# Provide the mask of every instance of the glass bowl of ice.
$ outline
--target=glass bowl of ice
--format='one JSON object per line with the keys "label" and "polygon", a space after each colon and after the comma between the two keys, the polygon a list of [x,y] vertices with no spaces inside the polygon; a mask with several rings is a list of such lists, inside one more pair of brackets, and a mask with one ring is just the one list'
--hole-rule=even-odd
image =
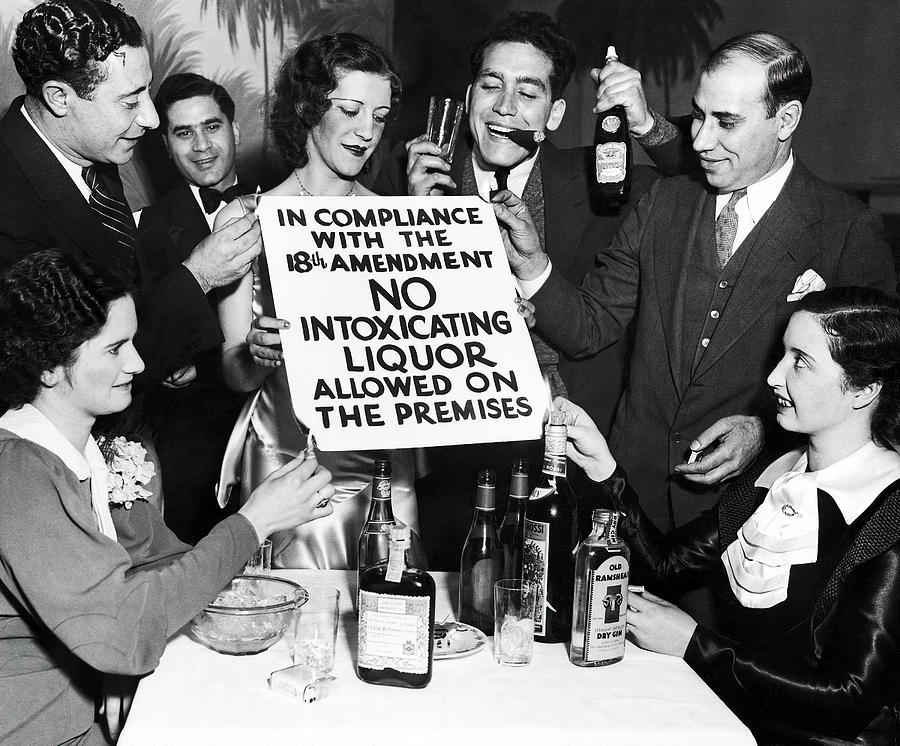
{"label": "glass bowl of ice", "polygon": [[234,578],[205,609],[190,622],[190,634],[199,642],[220,653],[235,655],[247,655],[262,652],[280,640],[291,620],[294,610],[304,604],[308,598],[307,591],[297,583],[277,577],[258,575],[239,575]]}

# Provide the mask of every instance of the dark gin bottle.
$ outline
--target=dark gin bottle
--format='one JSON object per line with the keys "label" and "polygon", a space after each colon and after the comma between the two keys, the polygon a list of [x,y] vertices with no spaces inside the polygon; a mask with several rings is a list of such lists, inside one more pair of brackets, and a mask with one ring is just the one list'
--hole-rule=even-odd
{"label": "dark gin bottle", "polygon": [[574,550],[577,544],[577,513],[575,497],[566,476],[567,466],[565,413],[554,409],[545,428],[545,447],[541,480],[533,490],[528,501],[523,558],[523,579],[536,584],[534,627],[534,640],[541,642],[561,642],[569,639],[571,632],[571,617],[574,569]]}
{"label": "dark gin bottle", "polygon": [[428,572],[410,565],[410,528],[404,526],[391,529],[388,560],[361,571],[358,598],[358,640],[357,675],[361,680],[370,683],[421,689],[430,682],[432,675],[435,598],[435,584]]}
{"label": "dark gin bottle", "polygon": [[602,666],[617,662],[624,657],[630,552],[627,546],[618,539],[617,528],[619,513],[610,510],[595,509],[592,515],[593,527],[591,533],[579,547],[576,556],[570,662],[580,666]]}
{"label": "dark gin bottle", "polygon": [[[604,210],[616,210],[627,203],[630,197],[632,174],[632,147],[625,107],[618,105],[598,114],[595,130],[594,142],[596,189],[600,207]],[[614,48],[610,45],[607,52],[607,62],[618,59]]]}
{"label": "dark gin bottle", "polygon": [[482,469],[478,475],[475,499],[475,510],[473,520],[462,549],[459,582],[459,621],[475,626],[488,635],[494,635],[494,605],[493,597],[494,583],[502,577],[504,562],[504,554],[496,528],[495,517],[496,491],[496,473],[489,469]]}
{"label": "dark gin bottle", "polygon": [[499,533],[500,540],[504,554],[504,567],[503,578],[519,579],[522,577],[522,564],[526,514],[529,492],[528,461],[523,458],[517,458],[513,460],[507,508]]}

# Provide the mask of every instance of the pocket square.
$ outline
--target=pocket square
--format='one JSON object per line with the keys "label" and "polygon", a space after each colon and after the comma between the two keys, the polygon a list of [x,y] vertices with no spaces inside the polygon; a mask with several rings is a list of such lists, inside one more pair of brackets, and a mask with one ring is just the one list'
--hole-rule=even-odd
{"label": "pocket square", "polygon": [[822,291],[826,288],[826,284],[819,274],[812,269],[806,269],[796,280],[793,288],[791,292],[787,297],[787,302],[794,302],[798,301],[810,292]]}

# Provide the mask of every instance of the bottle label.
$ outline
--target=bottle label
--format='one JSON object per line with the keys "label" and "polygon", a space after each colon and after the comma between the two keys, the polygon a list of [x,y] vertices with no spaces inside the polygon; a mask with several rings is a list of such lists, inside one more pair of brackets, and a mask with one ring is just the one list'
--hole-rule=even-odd
{"label": "bottle label", "polygon": [[542,469],[543,473],[553,476],[558,476],[565,477],[567,473],[567,459],[565,455],[558,455],[547,452],[545,452],[543,460]]}
{"label": "bottle label", "polygon": [[610,142],[598,144],[595,149],[596,178],[598,183],[618,183],[623,181],[626,176],[627,152],[625,142]]}
{"label": "bottle label", "polygon": [[625,642],[629,565],[627,558],[619,553],[605,559],[596,570],[591,573],[585,630],[584,649],[584,660],[594,662],[617,659],[623,657]]}
{"label": "bottle label", "polygon": [[391,498],[392,494],[391,483],[391,478],[385,477],[374,477],[373,482],[372,495],[374,499],[386,500]]}
{"label": "bottle label", "polygon": [[428,672],[430,636],[429,622],[430,616],[430,598],[426,596],[403,596],[375,593],[361,590],[359,594],[358,656],[357,664],[361,667],[377,670],[388,668],[414,674],[424,674]]}
{"label": "bottle label", "polygon": [[536,585],[534,620],[534,635],[543,636],[546,632],[546,607],[550,524],[546,522],[534,521],[526,518],[525,527],[525,537],[523,557],[523,579]]}
{"label": "bottle label", "polygon": [[389,556],[386,571],[385,580],[396,583],[400,582],[406,566],[405,561],[405,551],[408,546],[409,542],[404,542],[405,546],[400,544],[394,544],[393,539],[389,552]]}
{"label": "bottle label", "polygon": [[621,127],[621,119],[617,116],[609,114],[602,119],[601,126],[603,130],[609,133],[614,133]]}

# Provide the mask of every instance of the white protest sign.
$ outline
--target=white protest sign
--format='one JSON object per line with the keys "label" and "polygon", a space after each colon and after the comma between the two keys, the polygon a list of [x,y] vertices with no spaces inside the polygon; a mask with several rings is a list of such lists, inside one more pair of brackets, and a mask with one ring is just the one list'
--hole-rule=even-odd
{"label": "white protest sign", "polygon": [[524,319],[516,313],[515,288],[492,207],[476,197],[353,197],[263,197],[258,208],[276,313],[292,325],[281,336],[294,413],[312,430],[322,450],[367,450],[532,439],[539,437],[547,396]]}

